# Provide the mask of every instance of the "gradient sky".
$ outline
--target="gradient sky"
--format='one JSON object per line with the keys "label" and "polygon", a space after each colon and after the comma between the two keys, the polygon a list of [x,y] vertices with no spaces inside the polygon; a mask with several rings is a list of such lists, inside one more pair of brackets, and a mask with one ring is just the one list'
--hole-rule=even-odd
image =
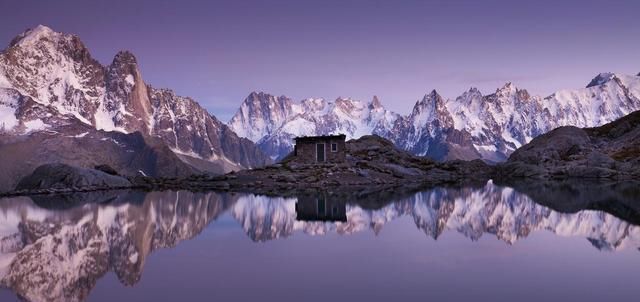
{"label": "gradient sky", "polygon": [[0,43],[7,45],[13,37],[28,28],[43,24],[59,31],[78,34],[99,61],[108,65],[118,50],[130,50],[137,56],[145,81],[156,87],[172,88],[179,94],[193,97],[221,119],[227,121],[251,90],[289,96],[296,100],[308,97],[322,97],[332,100],[340,95],[369,101],[376,94],[388,108],[403,114],[410,111],[415,101],[435,87],[444,97],[454,98],[473,85],[488,95],[508,80],[534,94],[547,95],[559,89],[584,87],[598,72],[610,71],[631,74],[640,73],[640,27],[638,23],[639,1],[344,1],[93,1],[60,1],[0,0]]}

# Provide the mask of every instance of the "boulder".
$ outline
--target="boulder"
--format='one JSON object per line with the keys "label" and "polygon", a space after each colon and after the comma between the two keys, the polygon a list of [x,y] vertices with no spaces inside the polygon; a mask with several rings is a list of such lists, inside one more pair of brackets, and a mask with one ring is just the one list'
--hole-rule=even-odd
{"label": "boulder", "polygon": [[16,187],[16,190],[62,189],[71,188],[96,187],[99,188],[119,188],[131,186],[131,183],[126,179],[122,177],[111,175],[99,170],[82,168],[71,166],[64,164],[46,164],[38,167],[32,173],[21,180]]}

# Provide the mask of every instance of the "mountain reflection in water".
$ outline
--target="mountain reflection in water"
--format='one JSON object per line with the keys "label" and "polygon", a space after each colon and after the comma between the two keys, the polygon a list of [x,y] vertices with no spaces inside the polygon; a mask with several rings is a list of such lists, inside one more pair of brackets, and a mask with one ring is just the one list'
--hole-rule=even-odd
{"label": "mountain reflection in water", "polygon": [[312,235],[335,233],[342,235],[368,231],[379,234],[387,223],[402,217],[410,218],[418,229],[429,238],[438,239],[444,232],[457,232],[474,241],[489,233],[509,245],[537,231],[546,230],[556,235],[586,238],[596,249],[611,251],[640,247],[640,229],[637,225],[638,212],[634,205],[638,195],[633,185],[594,185],[551,184],[499,186],[490,182],[483,186],[462,188],[438,188],[410,194],[361,196],[323,194],[292,197],[270,197],[247,194],[174,192],[106,192],[72,196],[72,200],[54,200],[50,197],[19,197],[0,200],[0,283],[27,301],[84,301],[101,277],[111,270],[123,285],[134,285],[140,280],[145,263],[151,252],[158,249],[174,247],[182,241],[196,237],[213,221],[225,213],[234,218],[251,240],[260,242],[292,236],[296,232]]}

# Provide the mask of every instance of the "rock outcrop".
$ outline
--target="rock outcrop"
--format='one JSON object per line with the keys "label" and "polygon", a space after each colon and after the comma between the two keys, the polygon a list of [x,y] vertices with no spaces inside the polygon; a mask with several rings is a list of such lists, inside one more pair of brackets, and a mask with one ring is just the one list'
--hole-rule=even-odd
{"label": "rock outcrop", "polygon": [[592,128],[560,127],[536,138],[513,153],[507,162],[499,166],[498,170],[501,177],[511,178],[517,177],[552,178],[600,178],[623,179],[640,178],[640,111],[636,111],[620,119],[600,127]]}
{"label": "rock outcrop", "polygon": [[21,180],[16,187],[17,190],[57,189],[66,188],[80,188],[85,187],[108,188],[119,188],[130,187],[131,183],[125,178],[105,173],[99,170],[74,167],[63,164],[46,164],[35,169],[34,172]]}
{"label": "rock outcrop", "polygon": [[219,189],[260,193],[286,193],[310,190],[325,190],[329,188],[336,190],[348,190],[377,191],[392,187],[418,188],[440,184],[485,181],[491,177],[493,168],[480,160],[437,162],[425,157],[416,156],[399,149],[390,141],[374,135],[346,142],[346,161],[342,163],[307,163],[296,160],[295,156],[290,155],[277,164],[206,179],[191,178],[186,180],[190,188]]}
{"label": "rock outcrop", "polygon": [[63,163],[82,168],[92,168],[96,166],[106,164],[119,172],[122,176],[129,177],[140,175],[146,175],[150,177],[185,177],[195,173],[204,172],[185,163],[160,140],[137,132],[127,134],[114,131],[108,132],[96,129],[78,122],[72,118],[68,120],[55,120],[60,122],[55,131],[41,131],[22,136],[6,135],[0,134],[0,164],[2,168],[0,175],[0,192],[4,192],[14,189],[18,181],[31,173],[39,166],[52,163]]}

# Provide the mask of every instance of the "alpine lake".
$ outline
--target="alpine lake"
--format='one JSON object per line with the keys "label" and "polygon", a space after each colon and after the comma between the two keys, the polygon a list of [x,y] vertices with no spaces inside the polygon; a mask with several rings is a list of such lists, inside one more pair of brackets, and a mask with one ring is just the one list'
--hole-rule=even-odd
{"label": "alpine lake", "polygon": [[469,186],[427,188],[409,192],[386,192],[382,194],[335,194],[328,192],[267,196],[244,193],[171,191],[157,192],[111,191],[66,195],[46,195],[0,199],[0,301],[374,301],[633,301],[640,298],[640,187],[635,183],[548,182],[499,184],[489,181]]}

